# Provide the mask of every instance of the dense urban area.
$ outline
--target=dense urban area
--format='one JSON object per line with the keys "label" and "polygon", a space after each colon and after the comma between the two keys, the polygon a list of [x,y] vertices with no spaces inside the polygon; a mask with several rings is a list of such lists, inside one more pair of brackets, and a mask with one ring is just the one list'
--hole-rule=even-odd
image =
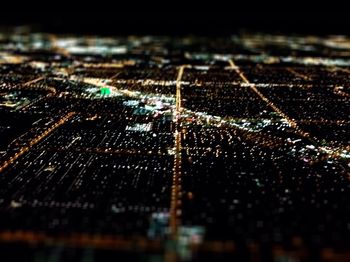
{"label": "dense urban area", "polygon": [[155,37],[149,36],[109,37],[11,33],[0,33],[0,249],[2,254],[24,261],[106,261],[111,258],[132,261],[216,261],[232,259],[251,261],[348,261],[350,254],[350,76],[350,38],[343,36],[322,37],[245,34],[229,37]]}

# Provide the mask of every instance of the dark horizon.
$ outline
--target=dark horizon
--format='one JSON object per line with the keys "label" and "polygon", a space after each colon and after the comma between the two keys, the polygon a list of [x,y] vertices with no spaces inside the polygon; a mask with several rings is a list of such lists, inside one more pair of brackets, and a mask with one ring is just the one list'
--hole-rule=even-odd
{"label": "dark horizon", "polygon": [[240,12],[236,11],[230,12],[154,12],[112,12],[108,11],[102,12],[41,12],[35,13],[32,12],[15,14],[6,12],[0,14],[0,26],[7,27],[26,25],[32,26],[34,30],[47,32],[75,34],[120,35],[128,35],[133,34],[140,35],[144,34],[167,35],[195,35],[216,36],[233,34],[244,31],[251,32],[255,32],[291,34],[314,34],[318,35],[337,34],[348,34],[349,22],[345,13],[339,12],[308,12],[304,11],[300,12],[283,11],[283,12],[266,11],[262,10],[261,12],[254,11],[250,12]]}

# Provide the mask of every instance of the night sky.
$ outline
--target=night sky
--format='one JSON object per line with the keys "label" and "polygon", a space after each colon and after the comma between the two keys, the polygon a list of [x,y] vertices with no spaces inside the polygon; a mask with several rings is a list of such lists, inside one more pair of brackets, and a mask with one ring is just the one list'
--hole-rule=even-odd
{"label": "night sky", "polygon": [[90,10],[70,11],[61,12],[57,11],[31,12],[24,12],[20,11],[15,14],[11,12],[0,11],[0,25],[4,26],[23,25],[25,24],[34,26],[36,30],[60,33],[77,33],[111,35],[146,34],[169,35],[185,35],[189,34],[202,35],[227,35],[243,31],[291,34],[316,34],[320,35],[329,34],[348,34],[349,22],[348,15],[346,9],[339,11],[309,11],[302,9],[298,11],[291,11],[287,5],[284,10],[280,11],[262,9],[258,11],[257,8],[249,12],[244,10],[220,11],[168,11],[160,12],[156,10],[134,11],[121,11],[118,9],[108,8],[94,12]]}

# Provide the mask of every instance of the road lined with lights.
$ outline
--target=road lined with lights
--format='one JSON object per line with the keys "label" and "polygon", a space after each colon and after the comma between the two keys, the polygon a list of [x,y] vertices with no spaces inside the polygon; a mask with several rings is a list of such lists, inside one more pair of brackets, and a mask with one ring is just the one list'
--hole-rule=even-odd
{"label": "road lined with lights", "polygon": [[30,141],[27,146],[22,147],[21,149],[8,159],[3,162],[0,166],[0,173],[6,169],[6,168],[12,164],[20,157],[27,152],[35,145],[38,143],[63,124],[70,119],[75,115],[75,112],[70,112],[67,114],[54,124],[47,129],[41,134]]}
{"label": "road lined with lights", "polygon": [[23,84],[24,87],[26,87],[30,85],[38,82],[44,79],[46,77],[42,76],[40,77],[39,77],[35,79],[29,81]]}
{"label": "road lined with lights", "polygon": [[71,247],[85,247],[87,246],[101,249],[129,251],[161,251],[163,247],[161,240],[152,240],[142,237],[129,238],[127,239],[121,236],[111,235],[95,235],[76,233],[70,235],[58,236],[52,236],[48,234],[30,231],[2,231],[0,234],[0,242],[20,242],[34,245],[51,243],[53,245],[65,245]]}
{"label": "road lined with lights", "polygon": [[[312,123],[312,121],[310,120],[303,120],[297,121],[293,120],[290,118],[284,113],[272,102],[259,91],[254,84],[251,84],[250,82],[239,68],[233,61],[234,60],[230,59],[228,61],[230,65],[231,69],[235,70],[235,71],[241,78],[244,82],[244,83],[249,84],[249,87],[265,102],[276,112],[284,118],[288,122],[290,126],[296,130],[298,134],[302,135],[304,137],[309,138],[310,141],[317,144],[317,143],[314,139],[310,137],[309,133],[305,132],[299,128],[297,122],[302,123]],[[323,152],[327,155],[317,160],[317,162],[324,160],[328,158],[337,158],[341,157],[341,150],[337,150],[334,152],[328,152],[322,147],[317,147]],[[332,121],[338,124],[345,122],[346,121],[339,120],[341,121]],[[350,148],[346,148],[343,150],[348,151]],[[316,119],[316,122],[314,119],[314,123],[319,123]],[[339,91],[336,87],[334,91]],[[343,94],[341,95],[345,96],[348,94],[346,92],[345,95]],[[322,121],[319,121],[322,123],[323,119]]]}
{"label": "road lined with lights", "polygon": [[309,137],[309,134],[303,131],[298,127],[297,122],[292,119],[289,117],[272,102],[259,91],[254,84],[251,83],[245,76],[238,66],[234,63],[232,59],[229,59],[228,61],[230,65],[231,69],[232,69],[240,76],[244,83],[248,84],[252,91],[258,95],[262,100],[276,112],[285,119],[291,127],[295,129],[298,133],[304,137]]}
{"label": "road lined with lights", "polygon": [[162,156],[167,156],[170,154],[167,152],[163,152],[154,150],[140,149],[118,149],[106,148],[80,147],[76,147],[72,148],[67,146],[66,148],[48,148],[47,151],[60,152],[71,152],[82,153],[97,154],[118,155],[141,155]]}
{"label": "road lined with lights", "polygon": [[309,76],[302,74],[298,72],[291,68],[286,68],[286,70],[298,77],[302,78],[303,80],[308,81],[312,80]]}
{"label": "road lined with lights", "polygon": [[176,240],[178,225],[180,224],[181,208],[181,152],[182,148],[181,147],[182,139],[180,123],[181,105],[181,81],[185,67],[186,66],[181,66],[178,71],[176,82],[176,98],[175,117],[174,121],[175,121],[174,135],[175,141],[175,148],[174,163],[173,172],[171,193],[170,216],[170,228],[172,237]]}
{"label": "road lined with lights", "polygon": [[[130,251],[143,252],[164,252],[164,244],[162,240],[145,238],[140,236],[127,238],[113,234],[106,234],[102,235],[94,234],[74,233],[69,235],[56,236],[41,232],[25,231],[0,231],[0,242],[8,243],[15,242],[24,243],[32,245],[38,245],[42,244],[55,246],[80,247],[84,248],[87,246],[99,249],[108,250]],[[196,244],[189,247],[195,251],[204,251],[218,253],[226,252],[229,253],[234,253],[236,249],[236,245],[234,241],[227,240],[225,241],[206,241],[200,244]]]}

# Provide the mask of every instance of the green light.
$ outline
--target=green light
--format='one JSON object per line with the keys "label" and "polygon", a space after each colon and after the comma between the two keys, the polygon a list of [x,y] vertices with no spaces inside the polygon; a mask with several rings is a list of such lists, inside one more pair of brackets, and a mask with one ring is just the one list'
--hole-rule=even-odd
{"label": "green light", "polygon": [[100,94],[103,95],[110,95],[111,91],[110,88],[106,87],[102,87],[101,89],[100,87]]}

